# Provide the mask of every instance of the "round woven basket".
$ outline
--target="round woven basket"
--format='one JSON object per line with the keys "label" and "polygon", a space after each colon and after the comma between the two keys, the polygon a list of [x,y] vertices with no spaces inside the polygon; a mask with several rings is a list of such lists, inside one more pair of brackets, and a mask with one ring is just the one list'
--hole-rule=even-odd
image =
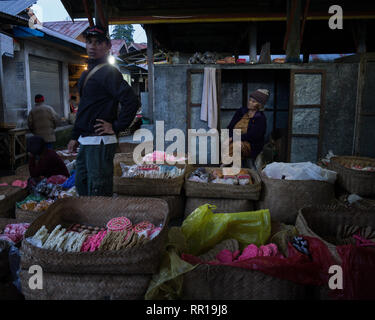
{"label": "round woven basket", "polygon": [[64,228],[76,223],[101,227],[105,227],[107,222],[114,217],[126,216],[135,224],[147,220],[157,226],[162,225],[161,233],[153,239],[135,247],[114,251],[100,251],[71,253],[39,248],[26,241],[22,242],[21,268],[28,269],[32,264],[40,265],[45,272],[64,273],[90,273],[113,274],[152,274],[157,272],[167,236],[168,220],[168,205],[164,200],[147,198],[134,198],[130,199],[99,197],[78,197],[61,199],[52,204],[47,210],[32,223],[25,234],[25,238],[31,237],[44,225],[50,232],[60,223]]}
{"label": "round woven basket", "polygon": [[[261,188],[261,180],[258,173],[256,171],[249,169],[244,169],[248,171],[252,178],[254,184],[244,185],[230,185],[214,183],[202,183],[190,181],[188,179],[190,175],[190,171],[185,174],[185,184],[184,182],[185,195],[188,197],[199,198],[212,198],[239,199],[258,200],[260,196]],[[209,168],[204,168],[209,171],[216,168]]]}
{"label": "round woven basket", "polygon": [[375,229],[375,208],[371,210],[360,210],[356,208],[349,208],[339,205],[330,205],[332,206],[310,207],[301,208],[297,217],[295,226],[301,235],[319,238],[321,240],[325,243],[335,259],[339,263],[341,263],[341,259],[336,250],[337,242],[336,244],[337,229],[339,225],[354,225],[362,227],[366,227],[370,226]]}
{"label": "round woven basket", "polygon": [[332,157],[328,166],[330,170],[336,171],[338,175],[337,176],[337,183],[348,192],[362,196],[375,196],[375,171],[365,171],[352,169],[351,170],[352,166],[371,167],[375,167],[375,159],[362,157],[344,156],[339,156],[335,157]]}
{"label": "round woven basket", "polygon": [[114,275],[76,274],[53,273],[43,272],[43,290],[31,290],[28,284],[31,276],[27,270],[20,270],[20,276],[23,292],[27,300],[142,300],[149,285],[152,275],[148,274]]}

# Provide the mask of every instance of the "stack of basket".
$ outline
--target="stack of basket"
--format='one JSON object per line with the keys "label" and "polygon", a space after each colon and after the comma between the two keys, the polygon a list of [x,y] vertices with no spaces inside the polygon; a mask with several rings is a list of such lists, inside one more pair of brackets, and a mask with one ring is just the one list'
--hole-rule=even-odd
{"label": "stack of basket", "polygon": [[[215,183],[206,183],[190,181],[189,178],[191,171],[186,173],[184,187],[186,197],[185,210],[185,218],[193,212],[197,208],[207,203],[216,206],[215,212],[224,212],[229,213],[250,211],[254,210],[254,201],[259,200],[261,189],[261,180],[258,173],[256,171],[249,169],[243,169],[248,171],[253,183],[246,185],[235,185]],[[218,168],[207,167],[205,171],[211,171]]]}
{"label": "stack of basket", "polygon": [[360,169],[363,168],[370,167],[375,169],[375,159],[362,157],[346,156],[337,156],[331,158],[328,167],[329,169],[337,172],[337,184],[343,189],[352,194],[356,194],[362,197],[375,197],[375,171],[365,171]]}
{"label": "stack of basket", "polygon": [[[121,163],[128,165],[134,165],[135,163],[132,152],[128,153],[116,153],[114,159],[114,167],[113,190],[116,194],[127,197],[138,196],[156,198],[166,200],[169,206],[170,218],[178,218],[183,216],[184,200],[181,193],[184,181],[184,175],[171,179],[161,179],[139,178],[126,178],[122,177]],[[185,171],[189,171],[188,166],[184,165],[176,164],[177,168],[185,168]],[[138,163],[142,159],[136,159]]]}
{"label": "stack of basket", "polygon": [[[168,206],[165,201],[158,199],[135,198],[129,199],[98,197],[62,198],[49,207],[47,212],[34,221],[27,230],[21,249],[21,270],[20,274],[23,291],[26,299],[96,299],[143,299],[153,274],[158,272],[160,263],[168,232],[167,228],[168,220]],[[135,224],[145,220],[157,225],[162,225],[161,231],[155,238],[135,247],[122,249],[115,251],[73,252],[61,252],[37,247],[31,244],[27,239],[35,234],[44,225],[50,232],[57,225],[67,226],[73,223],[104,227],[109,220],[120,216],[126,216]],[[39,265],[43,271],[43,290],[32,290],[29,286],[30,277],[29,268],[34,265]]]}

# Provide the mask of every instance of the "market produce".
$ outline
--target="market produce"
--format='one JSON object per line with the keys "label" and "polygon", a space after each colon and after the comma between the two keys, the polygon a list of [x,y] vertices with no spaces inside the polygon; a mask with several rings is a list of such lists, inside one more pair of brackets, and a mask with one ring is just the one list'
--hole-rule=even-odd
{"label": "market produce", "polygon": [[17,243],[22,240],[23,237],[29,225],[28,223],[20,223],[18,224],[10,224],[6,225],[2,235],[1,233],[0,236],[0,240],[5,240],[9,242]]}
{"label": "market produce", "polygon": [[213,183],[233,185],[244,185],[253,184],[251,176],[246,169],[241,169],[239,173],[230,175],[224,175],[222,168],[214,169],[203,168],[199,168],[192,172],[188,179],[189,181],[203,183]]}
{"label": "market produce", "polygon": [[77,224],[74,224],[67,228],[63,228],[61,225],[57,225],[50,234],[44,225],[36,232],[34,236],[26,239],[35,246],[45,249],[53,250],[61,252],[85,252],[104,251],[108,250],[112,251],[135,247],[141,245],[147,241],[151,240],[160,233],[162,227],[156,227],[148,221],[141,222],[133,226],[130,220],[125,217],[118,217],[110,220],[107,224],[107,228],[103,228]]}
{"label": "market produce", "polygon": [[180,169],[175,166],[161,165],[154,164],[150,165],[134,165],[130,166],[120,162],[120,164],[122,171],[122,177],[127,178],[140,178],[163,179],[171,179],[176,178],[184,174],[185,169]]}

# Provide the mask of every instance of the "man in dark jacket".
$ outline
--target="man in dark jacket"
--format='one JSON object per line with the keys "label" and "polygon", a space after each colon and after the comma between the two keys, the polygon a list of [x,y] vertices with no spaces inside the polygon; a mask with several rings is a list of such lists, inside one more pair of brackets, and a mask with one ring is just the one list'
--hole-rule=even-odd
{"label": "man in dark jacket", "polygon": [[[86,47],[89,58],[87,72],[83,73],[79,81],[78,86],[80,93],[80,101],[71,139],[68,145],[68,151],[73,152],[80,143],[79,153],[76,162],[76,184],[77,192],[82,196],[111,196],[113,192],[113,160],[117,143],[117,134],[129,126],[134,118],[139,107],[139,101],[132,89],[123,78],[121,73],[113,66],[106,62],[112,45],[105,29],[100,26],[95,26],[88,29],[85,35],[86,39]],[[118,113],[119,102],[122,107]]]}

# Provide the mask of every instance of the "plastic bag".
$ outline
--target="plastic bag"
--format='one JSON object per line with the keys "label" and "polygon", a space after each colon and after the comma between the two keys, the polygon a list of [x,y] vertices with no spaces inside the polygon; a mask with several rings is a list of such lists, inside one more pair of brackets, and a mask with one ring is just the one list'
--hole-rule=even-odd
{"label": "plastic bag", "polygon": [[284,175],[286,180],[311,180],[326,181],[330,183],[334,184],[336,180],[337,173],[333,171],[321,168],[321,167],[310,162],[292,163],[283,163],[275,162],[266,166],[263,172],[268,177],[274,179],[282,179]]}
{"label": "plastic bag", "polygon": [[269,209],[250,212],[230,213],[220,213],[214,214],[211,209],[215,209],[217,207],[207,204],[199,207],[190,215],[185,219],[181,227],[187,242],[187,253],[198,255],[207,251],[223,240],[228,239],[236,239],[239,243],[241,249],[252,243],[258,246],[265,244],[271,233],[271,221]]}
{"label": "plastic bag", "polygon": [[183,274],[192,270],[196,267],[181,259],[180,257],[181,253],[185,251],[186,247],[186,241],[180,227],[172,227],[169,232],[168,237],[168,242],[166,246],[160,267],[159,272],[153,276],[145,296],[146,300],[174,299],[178,299],[181,295],[183,282]]}
{"label": "plastic bag", "polygon": [[61,184],[61,187],[64,189],[69,189],[75,186],[75,171],[73,171],[71,175],[65,182]]}

